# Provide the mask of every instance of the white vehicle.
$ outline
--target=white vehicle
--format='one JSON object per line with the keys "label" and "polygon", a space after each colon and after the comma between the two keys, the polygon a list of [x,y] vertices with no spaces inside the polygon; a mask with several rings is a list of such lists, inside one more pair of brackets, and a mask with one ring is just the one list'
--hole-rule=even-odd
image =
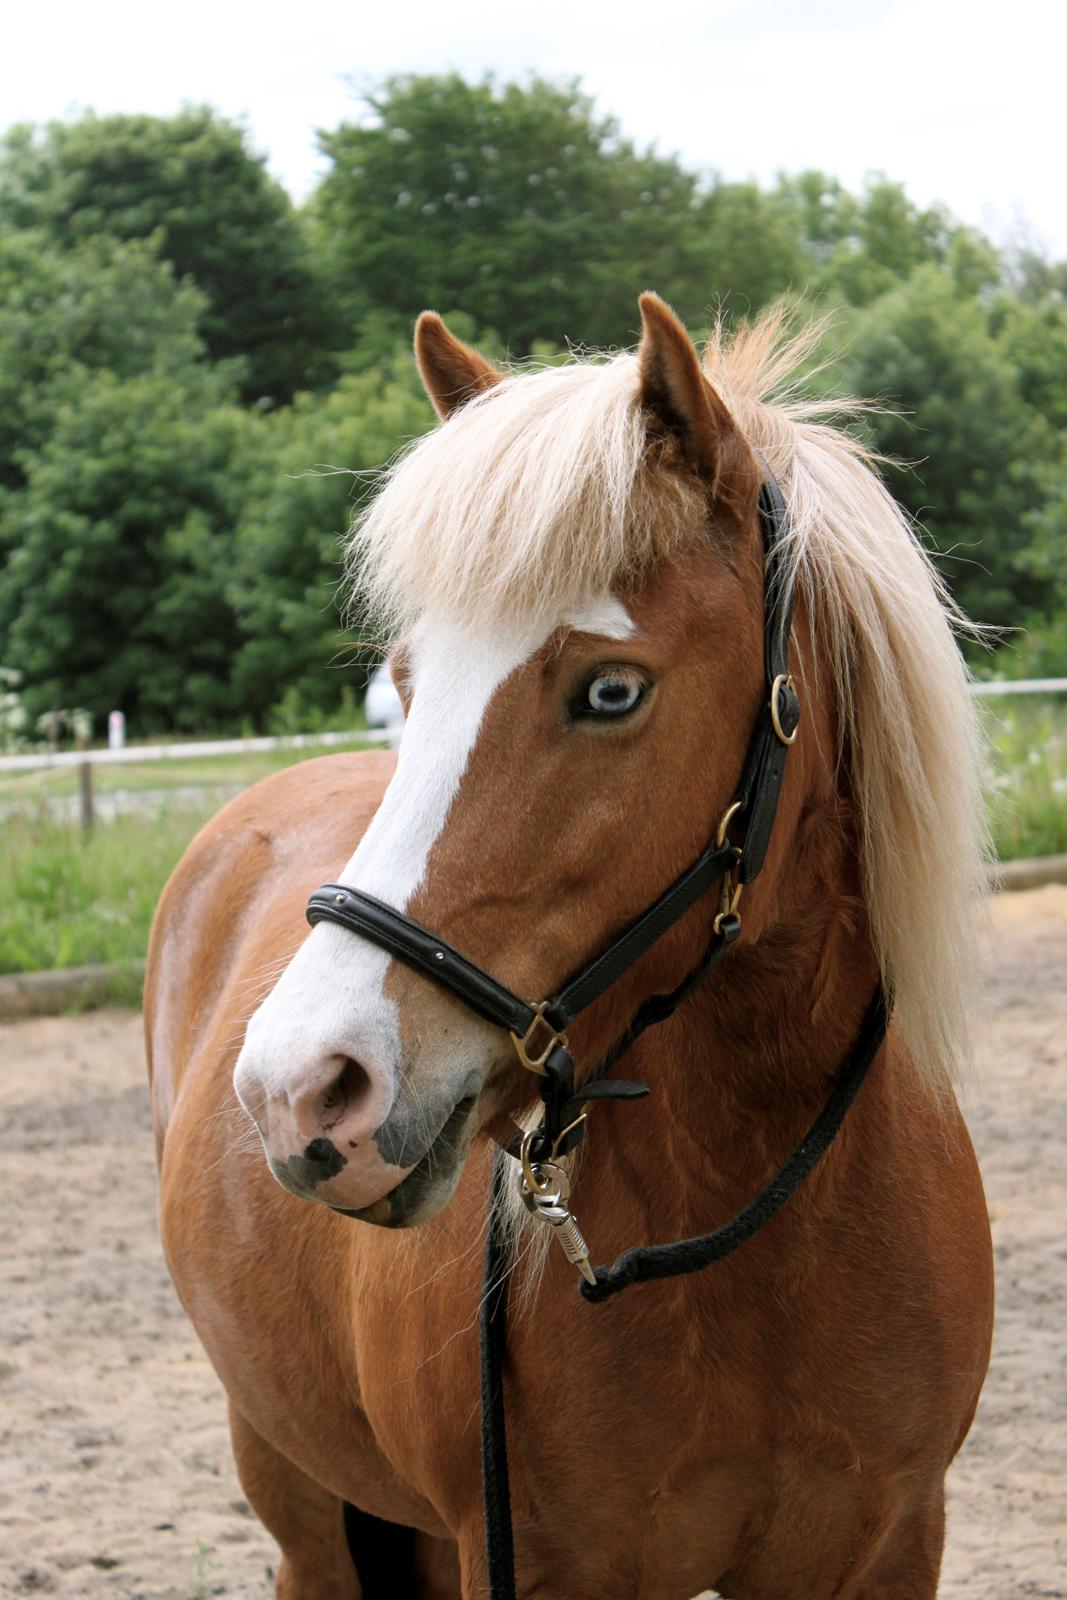
{"label": "white vehicle", "polygon": [[367,725],[371,728],[396,729],[404,722],[403,706],[391,675],[387,661],[383,661],[374,671],[369,679],[365,695],[364,708]]}

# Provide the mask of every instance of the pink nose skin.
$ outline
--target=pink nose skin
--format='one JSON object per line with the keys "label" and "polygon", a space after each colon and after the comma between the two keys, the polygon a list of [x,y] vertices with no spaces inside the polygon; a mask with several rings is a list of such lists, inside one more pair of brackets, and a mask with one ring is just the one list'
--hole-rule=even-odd
{"label": "pink nose skin", "polygon": [[294,1138],[302,1145],[324,1136],[342,1147],[346,1144],[354,1148],[373,1133],[388,1108],[381,1105],[381,1091],[377,1092],[366,1070],[353,1059],[336,1054],[322,1062],[321,1087],[313,1087],[286,1098],[291,1111]]}
{"label": "pink nose skin", "polygon": [[260,1128],[274,1175],[290,1192],[346,1210],[361,1210],[376,1203],[397,1186],[412,1169],[383,1160],[374,1137],[393,1103],[390,1084],[375,1082],[358,1062],[339,1054],[325,1058],[307,1086],[297,1093],[265,1095],[258,1082],[245,1079],[240,1084],[241,1100]]}

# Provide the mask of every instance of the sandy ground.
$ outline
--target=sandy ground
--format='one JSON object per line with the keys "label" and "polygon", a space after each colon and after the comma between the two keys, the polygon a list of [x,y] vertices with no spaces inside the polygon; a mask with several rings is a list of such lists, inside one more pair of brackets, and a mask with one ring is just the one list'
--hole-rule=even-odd
{"label": "sandy ground", "polygon": [[[154,1222],[155,1189],[138,1016],[113,1010],[78,1019],[46,1019],[0,1028],[0,1595],[196,1600],[212,1595],[267,1600],[275,1551],[240,1495],[229,1453],[222,1392],[181,1312],[163,1267]],[[974,1430],[954,1470],[942,1600],[1014,1600],[1067,1597],[1067,1175],[1067,888],[1049,888],[998,900],[978,1080],[967,1105],[990,1196],[999,1270],[999,1324],[992,1369]]]}

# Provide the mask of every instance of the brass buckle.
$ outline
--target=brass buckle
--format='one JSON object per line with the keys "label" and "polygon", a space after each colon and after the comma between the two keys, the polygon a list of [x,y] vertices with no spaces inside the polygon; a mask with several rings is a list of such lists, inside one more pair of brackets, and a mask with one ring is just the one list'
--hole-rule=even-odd
{"label": "brass buckle", "polygon": [[[734,883],[731,877],[731,872],[727,871],[723,876],[720,900],[720,908],[713,921],[713,930],[716,935],[720,933],[723,920],[728,917],[737,915],[737,909],[742,893],[743,885],[739,879]],[[716,835],[716,843],[719,848],[725,845],[728,827],[734,815],[742,808],[743,802],[739,800],[733,802],[725,811],[720,821]],[[742,852],[737,850],[738,859]]]}
{"label": "brass buckle", "polygon": [[[545,1064],[557,1045],[568,1048],[566,1033],[558,1033],[546,1019],[544,1014],[550,1003],[546,1000],[533,1005],[534,1016],[522,1038],[512,1031],[510,1035],[520,1063],[529,1070],[546,1077]],[[532,1042],[539,1027],[544,1030],[548,1040],[537,1054]]]}
{"label": "brass buckle", "polygon": [[772,725],[776,736],[783,745],[790,746],[795,743],[799,732],[799,720],[791,735],[786,735],[781,724],[778,705],[780,693],[783,685],[795,694],[795,683],[792,674],[779,674],[774,680],[772,685],[769,708]]}

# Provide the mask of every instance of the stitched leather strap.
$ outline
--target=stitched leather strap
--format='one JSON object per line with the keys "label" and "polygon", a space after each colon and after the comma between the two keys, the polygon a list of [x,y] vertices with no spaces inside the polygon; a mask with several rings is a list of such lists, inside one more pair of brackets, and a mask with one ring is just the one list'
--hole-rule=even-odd
{"label": "stitched leather strap", "polygon": [[485,1019],[522,1036],[535,1019],[535,1010],[435,934],[402,913],[367,894],[332,883],[318,890],[310,899],[306,915],[312,926],[323,920],[331,920],[379,945],[409,966],[447,988]]}
{"label": "stitched leather strap", "polygon": [[[339,884],[328,884],[311,896],[306,915],[311,926],[328,919],[366,938],[453,993],[484,1018],[521,1036],[535,1020],[535,1009],[489,975],[444,940],[398,910],[368,894]],[[609,947],[561,990],[546,1009],[545,1020],[560,1033],[611,986],[736,863],[737,849],[730,845],[708,848],[649,909],[630,924]]]}
{"label": "stitched leather strap", "polygon": [[780,489],[773,477],[768,474],[762,483],[759,499],[759,509],[765,556],[764,579],[765,603],[764,644],[765,674],[769,686],[777,676],[788,672],[789,643],[792,619],[794,593],[791,580],[786,546],[789,528],[788,512]]}
{"label": "stitched leather strap", "polygon": [[738,853],[734,845],[710,846],[667,890],[596,958],[556,994],[546,1012],[546,1018],[560,1031],[566,1028],[578,1015],[599,998],[735,865]]}

